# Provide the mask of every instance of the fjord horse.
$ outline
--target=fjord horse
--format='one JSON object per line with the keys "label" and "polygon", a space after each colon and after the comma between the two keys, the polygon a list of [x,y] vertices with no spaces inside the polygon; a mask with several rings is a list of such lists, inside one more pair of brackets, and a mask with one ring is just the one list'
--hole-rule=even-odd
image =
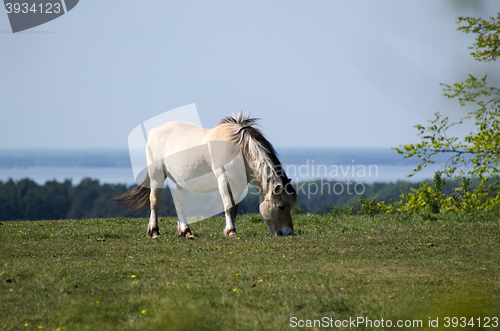
{"label": "fjord horse", "polygon": [[271,234],[277,236],[293,235],[293,225],[290,210],[297,201],[297,194],[286,175],[273,147],[255,126],[258,119],[249,117],[241,112],[236,116],[226,116],[214,129],[205,129],[187,122],[168,122],[154,129],[149,135],[146,150],[148,163],[145,181],[136,187],[113,198],[133,210],[141,209],[149,205],[151,210],[147,234],[151,238],[159,237],[158,216],[162,188],[167,177],[174,182],[177,190],[173,200],[178,216],[177,234],[182,237],[194,238],[190,230],[185,211],[188,192],[203,193],[219,191],[223,202],[226,222],[224,232],[225,236],[236,236],[235,220],[241,195],[250,183],[259,194],[260,204],[259,210],[266,223]]}

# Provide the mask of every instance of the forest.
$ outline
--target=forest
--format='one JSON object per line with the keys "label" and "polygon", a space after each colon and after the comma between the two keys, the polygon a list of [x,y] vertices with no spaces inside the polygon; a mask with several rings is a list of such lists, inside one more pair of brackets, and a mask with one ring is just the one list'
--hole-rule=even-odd
{"label": "forest", "polygon": [[[17,181],[9,180],[5,182],[0,181],[0,220],[45,220],[126,217],[147,217],[149,213],[149,208],[130,212],[111,199],[113,195],[121,193],[131,188],[123,184],[105,184],[93,179],[87,178],[75,186],[69,179],[63,182],[49,181],[41,185],[29,179],[25,179]],[[325,214],[330,211],[329,205],[336,207],[346,207],[354,203],[354,214],[359,208],[359,200],[362,195],[366,199],[389,202],[400,200],[401,192],[409,192],[411,188],[417,189],[420,184],[401,181],[394,183],[377,183],[370,185],[350,182],[348,187],[345,182],[319,181],[299,183],[294,184],[299,196],[299,205],[295,207],[295,212]],[[249,192],[239,207],[239,213],[258,213],[258,197],[251,186]],[[176,216],[172,198],[167,187],[162,194],[162,200],[160,211],[160,216]],[[443,186],[443,193],[450,194],[458,185],[450,183]]]}

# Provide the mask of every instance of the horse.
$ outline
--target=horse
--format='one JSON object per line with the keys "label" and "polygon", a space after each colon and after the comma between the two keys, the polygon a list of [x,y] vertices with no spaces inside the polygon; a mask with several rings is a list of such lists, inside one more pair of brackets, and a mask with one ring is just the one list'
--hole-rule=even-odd
{"label": "horse", "polygon": [[250,117],[240,111],[238,115],[229,115],[222,119],[217,126],[211,129],[206,129],[191,123],[174,121],[163,124],[149,132],[146,148],[147,167],[144,181],[127,192],[117,195],[113,200],[120,202],[132,211],[150,206],[151,213],[146,235],[151,238],[160,237],[158,222],[158,210],[160,205],[162,188],[167,178],[175,184],[177,191],[174,197],[174,203],[178,218],[177,233],[179,237],[194,238],[185,213],[187,197],[190,192],[205,194],[219,190],[224,207],[225,221],[224,235],[230,237],[237,236],[235,223],[240,197],[249,184],[253,186],[259,195],[259,210],[271,234],[275,236],[293,235],[293,224],[291,216],[291,209],[297,202],[297,195],[278,158],[275,149],[256,126],[259,119]]}

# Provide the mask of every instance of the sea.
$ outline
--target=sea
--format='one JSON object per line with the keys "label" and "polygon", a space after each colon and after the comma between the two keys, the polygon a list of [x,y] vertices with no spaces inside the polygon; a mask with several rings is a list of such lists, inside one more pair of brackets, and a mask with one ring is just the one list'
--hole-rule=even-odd
{"label": "sea", "polygon": [[[370,185],[374,183],[394,183],[400,181],[416,182],[431,179],[436,171],[444,169],[447,160],[444,156],[436,159],[436,163],[428,166],[411,177],[407,177],[418,164],[418,159],[406,159],[393,150],[380,148],[365,148],[349,149],[345,148],[317,149],[313,148],[303,149],[284,148],[278,149],[279,157],[289,178],[294,182],[300,182],[318,180],[352,181],[364,183]],[[11,179],[15,181],[28,178],[40,184],[55,180],[61,182],[70,179],[75,186],[85,178],[98,179],[100,183],[132,185],[136,183],[127,149],[81,149],[77,150],[61,149],[0,149],[0,181],[4,182]]]}

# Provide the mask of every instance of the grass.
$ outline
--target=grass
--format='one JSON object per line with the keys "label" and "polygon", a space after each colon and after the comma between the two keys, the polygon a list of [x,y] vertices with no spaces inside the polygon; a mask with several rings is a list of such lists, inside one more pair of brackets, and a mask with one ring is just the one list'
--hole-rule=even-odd
{"label": "grass", "polygon": [[[500,317],[500,228],[498,215],[491,213],[476,213],[465,215],[438,215],[434,218],[417,215],[344,216],[294,215],[295,237],[272,237],[259,215],[239,215],[237,223],[239,239],[222,236],[223,218],[212,218],[193,224],[192,229],[200,237],[192,241],[175,237],[176,218],[164,218],[160,225],[162,237],[154,240],[145,238],[147,219],[99,219],[23,222],[1,222],[0,229],[0,327],[7,330],[88,330],[289,330],[291,317],[304,320],[320,319],[324,317],[341,320],[359,317],[388,320],[422,320],[424,330],[429,320],[438,318],[439,326],[443,328],[445,316],[473,318],[485,318]],[[356,329],[372,329],[364,324]]]}

